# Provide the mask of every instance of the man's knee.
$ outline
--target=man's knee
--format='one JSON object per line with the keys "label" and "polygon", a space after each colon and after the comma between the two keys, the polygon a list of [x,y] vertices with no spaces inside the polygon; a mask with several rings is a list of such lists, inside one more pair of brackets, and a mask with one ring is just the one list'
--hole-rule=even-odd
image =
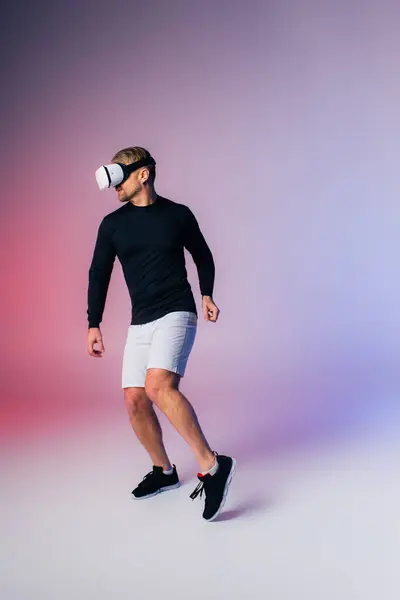
{"label": "man's knee", "polygon": [[124,401],[130,416],[134,416],[146,411],[148,411],[151,404],[150,400],[146,394],[145,389],[141,388],[132,387],[130,388],[124,388]]}
{"label": "man's knee", "polygon": [[151,401],[158,405],[160,404],[164,395],[172,389],[178,389],[180,377],[176,374],[162,369],[149,369],[147,372],[145,386],[145,393]]}

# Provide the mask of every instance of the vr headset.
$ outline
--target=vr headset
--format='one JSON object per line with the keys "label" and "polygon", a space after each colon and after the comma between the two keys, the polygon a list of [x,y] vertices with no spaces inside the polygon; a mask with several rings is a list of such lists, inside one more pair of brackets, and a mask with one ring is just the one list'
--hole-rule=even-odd
{"label": "vr headset", "polygon": [[147,158],[141,159],[131,164],[127,165],[120,163],[109,164],[101,167],[95,172],[96,181],[98,186],[101,191],[118,185],[126,180],[130,175],[133,172],[140,168],[150,166],[155,166],[156,164],[155,160],[151,157]]}

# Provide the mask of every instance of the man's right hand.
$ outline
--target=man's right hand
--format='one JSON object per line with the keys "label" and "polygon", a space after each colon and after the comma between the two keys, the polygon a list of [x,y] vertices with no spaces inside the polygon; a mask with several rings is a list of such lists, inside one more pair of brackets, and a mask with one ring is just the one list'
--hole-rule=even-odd
{"label": "man's right hand", "polygon": [[[88,331],[87,341],[88,351],[89,355],[93,357],[102,357],[105,350],[104,346],[101,332],[100,328],[90,328]],[[98,344],[99,348],[98,350],[94,348],[95,344]]]}

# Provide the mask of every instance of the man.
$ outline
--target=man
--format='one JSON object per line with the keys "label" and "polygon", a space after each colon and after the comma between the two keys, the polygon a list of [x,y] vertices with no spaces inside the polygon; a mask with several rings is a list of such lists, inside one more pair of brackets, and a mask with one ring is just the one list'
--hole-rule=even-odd
{"label": "man", "polygon": [[[132,303],[132,318],[127,337],[123,360],[122,384],[126,404],[133,429],[152,460],[153,468],[132,492],[133,498],[142,499],[180,486],[176,468],[170,461],[164,446],[160,424],[153,407],[153,403],[163,412],[193,450],[199,465],[199,484],[191,495],[193,499],[205,492],[204,520],[210,521],[216,518],[223,507],[236,464],[234,459],[212,451],[201,429],[192,406],[179,390],[179,383],[184,374],[188,358],[195,339],[197,323],[197,310],[185,266],[184,247],[191,253],[198,271],[204,319],[211,322],[217,322],[219,310],[212,298],[215,272],[213,257],[193,214],[188,207],[159,196],[155,190],[155,162],[148,151],[139,147],[131,147],[119,151],[112,160],[112,164],[102,168],[102,176],[108,178],[106,187],[114,186],[122,206],[105,217],[101,222],[89,272],[88,311],[89,330],[87,339],[88,351],[92,357],[102,357],[105,350],[100,327],[115,257],[120,260]],[[115,179],[116,170],[124,175]]]}

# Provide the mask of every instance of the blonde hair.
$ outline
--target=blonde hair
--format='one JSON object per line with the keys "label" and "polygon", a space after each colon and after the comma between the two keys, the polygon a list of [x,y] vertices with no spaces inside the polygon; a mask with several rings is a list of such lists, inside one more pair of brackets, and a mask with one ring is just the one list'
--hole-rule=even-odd
{"label": "blonde hair", "polygon": [[[122,163],[128,165],[132,163],[142,159],[151,158],[151,153],[143,147],[135,146],[125,148],[117,152],[112,159],[111,163]],[[146,167],[149,171],[149,182],[153,184],[155,179],[156,173],[156,169],[154,165],[149,165]]]}

